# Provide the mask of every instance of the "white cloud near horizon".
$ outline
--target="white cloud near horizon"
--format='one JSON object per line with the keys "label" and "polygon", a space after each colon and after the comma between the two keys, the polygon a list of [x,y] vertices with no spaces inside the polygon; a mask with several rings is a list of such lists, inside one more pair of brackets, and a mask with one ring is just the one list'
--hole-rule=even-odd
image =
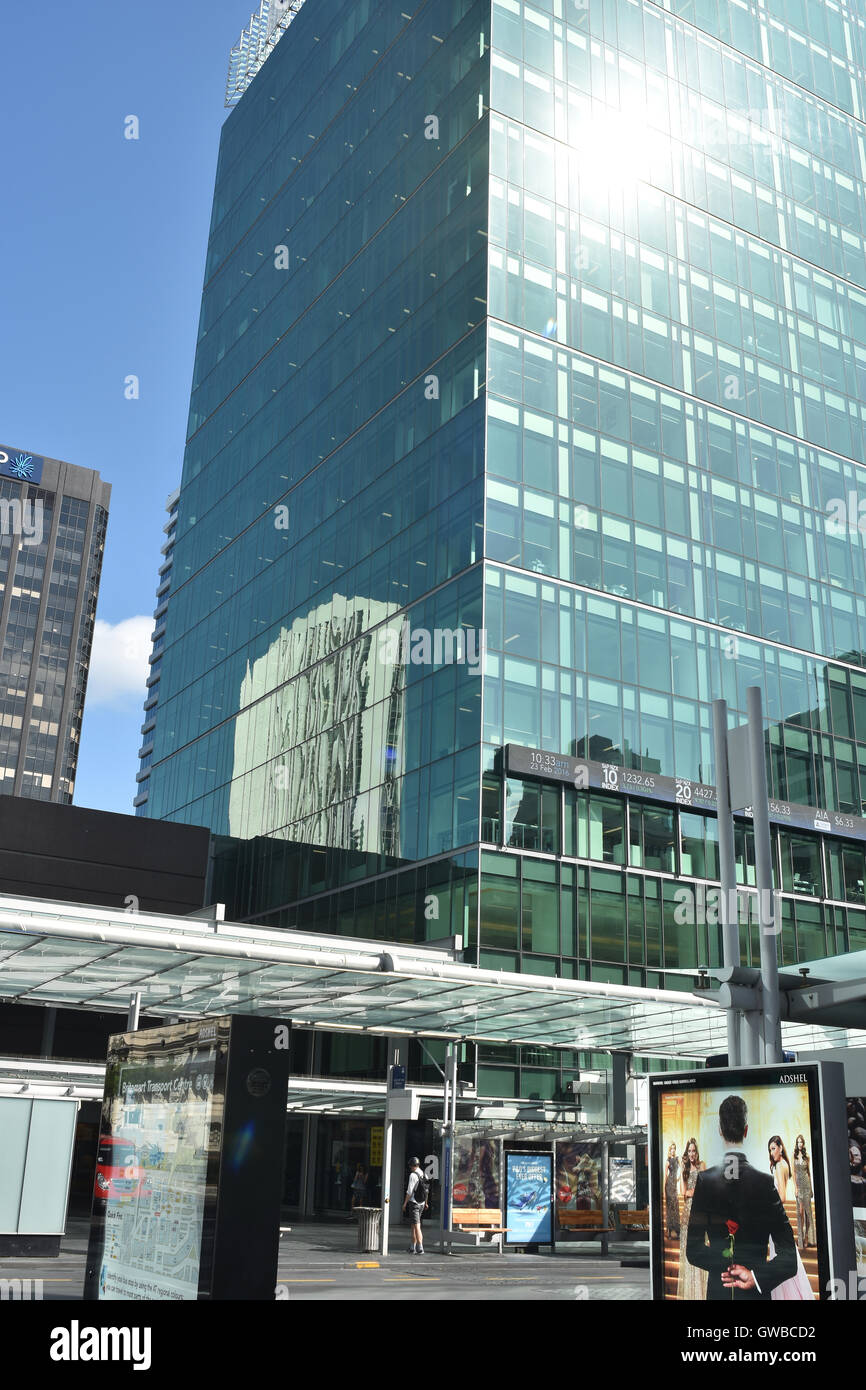
{"label": "white cloud near horizon", "polygon": [[95,623],[93,643],[85,706],[126,704],[133,696],[143,705],[145,694],[154,619],[143,615],[123,619],[114,625],[98,618]]}

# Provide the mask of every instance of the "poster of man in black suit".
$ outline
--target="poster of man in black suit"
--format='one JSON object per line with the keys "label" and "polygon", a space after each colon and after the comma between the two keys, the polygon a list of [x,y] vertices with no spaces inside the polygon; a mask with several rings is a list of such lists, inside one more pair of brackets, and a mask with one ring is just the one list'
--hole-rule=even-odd
{"label": "poster of man in black suit", "polygon": [[[753,1168],[742,1149],[748,1132],[748,1107],[740,1095],[728,1095],[719,1107],[719,1133],[726,1150],[721,1162],[698,1174],[691,1205],[686,1251],[687,1261],[708,1273],[706,1300],[769,1301],[775,1288],[795,1276],[797,1269],[796,1245],[791,1226],[771,1175]],[[769,1255],[771,1239],[774,1253]]]}
{"label": "poster of man in black suit", "polygon": [[[650,1253],[653,1299],[682,1302],[813,1302],[856,1297],[849,1291],[857,1279],[846,1126],[845,1068],[841,1061],[820,1059],[670,1072],[648,1078],[649,1121]],[[679,1170],[671,1169],[669,1158],[672,1149],[680,1158]]]}

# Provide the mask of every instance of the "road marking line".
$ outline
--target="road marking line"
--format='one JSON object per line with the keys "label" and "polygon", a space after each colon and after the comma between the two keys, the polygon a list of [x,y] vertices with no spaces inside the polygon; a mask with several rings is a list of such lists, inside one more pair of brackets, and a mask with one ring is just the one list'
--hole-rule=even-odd
{"label": "road marking line", "polygon": [[385,1276],[382,1282],[411,1282],[418,1278],[423,1278],[429,1281],[440,1281],[438,1276],[422,1276],[424,1275],[410,1276]]}
{"label": "road marking line", "polygon": [[336,1278],[290,1278],[280,1280],[280,1282],[285,1284],[292,1283],[313,1283],[336,1282]]}
{"label": "road marking line", "polygon": [[355,1267],[359,1269],[374,1268],[379,1268],[380,1266],[378,1262],[357,1262]]}

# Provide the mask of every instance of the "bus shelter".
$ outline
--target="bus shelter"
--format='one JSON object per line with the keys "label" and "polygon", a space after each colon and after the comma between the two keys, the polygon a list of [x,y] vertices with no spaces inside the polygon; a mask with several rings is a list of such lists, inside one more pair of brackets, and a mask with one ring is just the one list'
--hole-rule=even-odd
{"label": "bus shelter", "polygon": [[441,1249],[449,1252],[458,1244],[495,1242],[500,1249],[533,1249],[598,1239],[605,1255],[611,1238],[631,1242],[647,1238],[649,1201],[646,1128],[642,1126],[609,1126],[482,1121],[437,1122],[442,1141]]}

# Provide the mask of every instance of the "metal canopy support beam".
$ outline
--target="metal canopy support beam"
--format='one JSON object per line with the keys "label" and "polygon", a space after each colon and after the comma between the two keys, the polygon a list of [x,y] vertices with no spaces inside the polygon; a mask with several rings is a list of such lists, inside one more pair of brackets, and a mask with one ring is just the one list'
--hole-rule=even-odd
{"label": "metal canopy support beam", "polygon": [[[733,826],[729,793],[728,754],[728,708],[725,699],[713,700],[713,728],[717,792],[717,812],[721,889],[720,911],[722,931],[723,965],[729,969],[740,966],[740,950],[737,905],[738,901]],[[741,1064],[740,1020],[736,1012],[730,1008],[726,1014],[727,1024],[728,1062],[733,1067]]]}
{"label": "metal canopy support beam", "polygon": [[[602,1199],[602,1209],[601,1220],[603,1229],[610,1225],[610,1145],[606,1139],[602,1144],[602,1172],[601,1177]],[[607,1257],[609,1250],[609,1236],[605,1228],[600,1240],[602,1257]]]}
{"label": "metal canopy support beam", "polygon": [[440,1176],[440,1192],[444,1200],[440,1200],[440,1234],[439,1245],[441,1254],[450,1253],[450,1247],[446,1250],[448,1223],[447,1203],[444,1198],[448,1176],[445,1171],[449,1152],[448,1141],[450,1129],[450,1108],[449,1099],[451,1043],[446,1050],[443,1095],[443,1117],[441,1137]]}
{"label": "metal canopy support beam", "polygon": [[754,836],[764,1020],[763,1025],[764,1061],[768,1063],[782,1062],[781,1032],[777,951],[777,930],[772,862],[772,854],[761,691],[759,686],[750,686],[747,691],[748,735],[751,769],[752,810]]}
{"label": "metal canopy support beam", "polygon": [[391,1113],[392,1080],[394,1068],[400,1064],[400,1039],[389,1040],[389,1062],[387,1070],[388,1088],[387,1092],[384,1129],[382,1167],[382,1206],[380,1240],[380,1250],[383,1258],[389,1254],[389,1238],[393,1133],[393,1121]]}
{"label": "metal canopy support beam", "polygon": [[788,1020],[806,1023],[826,1024],[832,1019],[830,1026],[839,1026],[853,1028],[866,1028],[866,979],[852,981],[828,982],[791,989],[784,992],[784,1003],[783,1012]]}
{"label": "metal canopy support beam", "polygon": [[[448,1130],[450,1138],[451,1162],[453,1171],[453,1153],[456,1133],[458,1084],[458,1063],[460,1043],[451,1043],[449,1051],[449,1059],[447,1071],[450,1085],[450,1103],[449,1126]],[[451,1254],[452,1244],[450,1233],[451,1223],[449,1219],[448,1249]],[[452,1199],[450,1173],[448,1180],[449,1188],[448,1200],[450,1205]]]}
{"label": "metal canopy support beam", "polygon": [[612,1122],[616,1125],[627,1125],[627,1086],[630,1058],[629,1053],[615,1052],[611,1055],[612,1067]]}

